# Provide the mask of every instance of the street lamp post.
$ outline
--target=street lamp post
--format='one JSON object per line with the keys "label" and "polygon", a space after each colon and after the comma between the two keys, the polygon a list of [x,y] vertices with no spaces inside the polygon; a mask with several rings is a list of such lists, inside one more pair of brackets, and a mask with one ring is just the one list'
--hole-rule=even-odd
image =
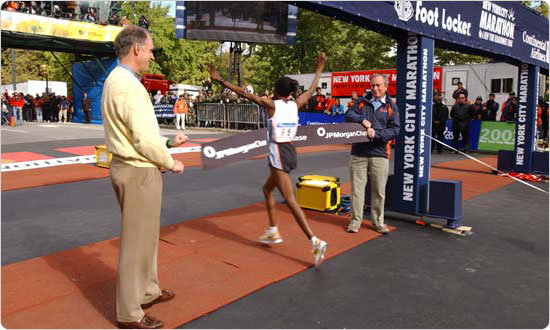
{"label": "street lamp post", "polygon": [[40,74],[46,78],[46,95],[48,95],[49,94],[48,89],[49,91],[48,84],[48,69],[46,64],[42,64],[40,67]]}

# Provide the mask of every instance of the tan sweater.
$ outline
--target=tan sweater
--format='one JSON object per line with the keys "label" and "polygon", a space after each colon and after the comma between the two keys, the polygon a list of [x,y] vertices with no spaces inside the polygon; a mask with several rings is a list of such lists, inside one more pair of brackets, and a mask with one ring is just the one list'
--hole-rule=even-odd
{"label": "tan sweater", "polygon": [[164,167],[170,170],[174,165],[174,161],[166,146],[167,138],[162,137],[148,92],[138,79],[127,69],[117,66],[109,75],[104,85],[101,103],[101,107],[107,150],[112,153],[113,157],[129,165],[137,167]]}

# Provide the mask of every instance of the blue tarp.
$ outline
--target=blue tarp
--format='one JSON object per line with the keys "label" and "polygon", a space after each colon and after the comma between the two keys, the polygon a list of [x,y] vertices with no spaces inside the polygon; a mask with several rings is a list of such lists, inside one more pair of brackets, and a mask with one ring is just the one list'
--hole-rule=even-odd
{"label": "blue tarp", "polygon": [[[102,122],[101,111],[101,97],[103,89],[103,85],[108,75],[116,66],[118,62],[117,57],[112,57],[112,58],[101,60],[101,64],[103,68],[99,65],[97,61],[75,62],[72,64],[73,84],[73,93],[75,114],[74,115],[74,121],[82,123],[84,122],[84,114],[82,111],[82,100],[84,92],[86,92],[91,101],[91,115],[92,123],[101,124]],[[105,68],[107,72],[103,72]]]}

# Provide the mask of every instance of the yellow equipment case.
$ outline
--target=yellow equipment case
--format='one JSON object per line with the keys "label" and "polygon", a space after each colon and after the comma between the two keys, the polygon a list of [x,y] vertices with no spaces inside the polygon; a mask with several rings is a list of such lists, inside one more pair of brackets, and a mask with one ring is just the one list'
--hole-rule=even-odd
{"label": "yellow equipment case", "polygon": [[300,176],[298,179],[299,183],[300,182],[307,180],[315,180],[322,181],[333,182],[339,184],[340,179],[337,177],[326,176],[314,174],[306,174],[308,175]]}
{"label": "yellow equipment case", "polygon": [[109,168],[112,160],[112,153],[108,152],[106,146],[104,145],[97,145],[99,146],[95,146],[95,154],[96,162],[97,166],[107,168]]}
{"label": "yellow equipment case", "polygon": [[340,187],[339,183],[335,182],[317,180],[313,180],[304,180],[300,181],[296,184],[297,188],[296,197],[297,195],[297,201],[300,206],[304,208],[328,212],[335,211],[340,203]]}

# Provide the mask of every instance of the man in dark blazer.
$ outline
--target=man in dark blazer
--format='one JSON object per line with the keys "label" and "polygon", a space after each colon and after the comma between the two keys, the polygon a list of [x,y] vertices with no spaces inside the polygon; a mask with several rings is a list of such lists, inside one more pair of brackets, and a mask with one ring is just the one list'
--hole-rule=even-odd
{"label": "man in dark blazer", "polygon": [[85,91],[82,101],[82,110],[84,114],[85,118],[85,123],[89,124],[91,121],[90,115],[91,113],[91,102],[86,92]]}

